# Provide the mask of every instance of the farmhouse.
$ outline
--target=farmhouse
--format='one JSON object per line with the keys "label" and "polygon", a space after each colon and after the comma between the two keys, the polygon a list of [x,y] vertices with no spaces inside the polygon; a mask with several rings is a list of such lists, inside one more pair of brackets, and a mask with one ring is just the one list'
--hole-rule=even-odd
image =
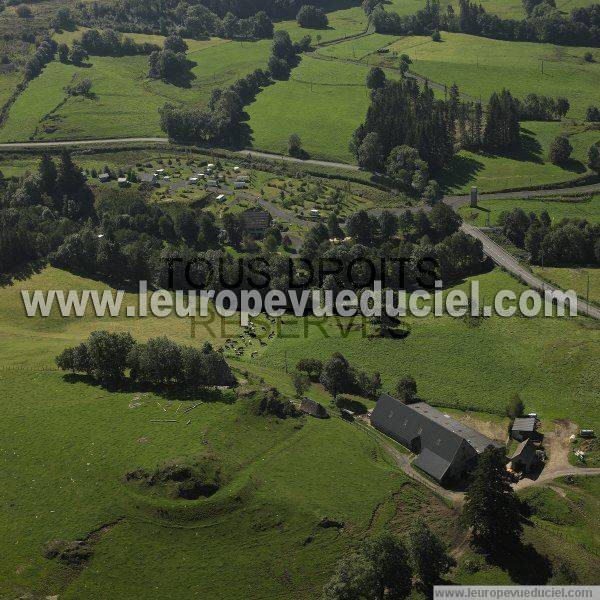
{"label": "farmhouse", "polygon": [[266,211],[260,208],[250,208],[241,213],[242,222],[244,230],[253,237],[258,238],[262,238],[271,224],[271,215]]}
{"label": "farmhouse", "polygon": [[423,402],[407,405],[385,393],[380,396],[371,416],[371,422],[374,427],[402,444],[418,455],[413,464],[441,483],[446,483],[460,479],[469,469],[477,457],[489,446],[501,448],[501,444],[487,437]]}
{"label": "farmhouse", "polygon": [[511,437],[518,441],[521,441],[528,438],[534,437],[536,426],[536,418],[532,416],[528,417],[515,418],[511,430]]}

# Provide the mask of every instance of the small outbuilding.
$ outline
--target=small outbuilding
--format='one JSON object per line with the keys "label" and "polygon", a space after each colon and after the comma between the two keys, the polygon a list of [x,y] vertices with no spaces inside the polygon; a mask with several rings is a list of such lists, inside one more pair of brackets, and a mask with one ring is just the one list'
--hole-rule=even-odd
{"label": "small outbuilding", "polygon": [[329,418],[329,415],[326,409],[319,403],[309,398],[305,397],[302,400],[300,407],[301,411],[314,417],[324,419]]}
{"label": "small outbuilding", "polygon": [[247,184],[244,182],[240,181],[236,181],[235,183],[234,181],[234,189],[245,189],[247,188]]}
{"label": "small outbuilding", "polygon": [[522,441],[526,439],[534,437],[536,433],[536,418],[528,416],[526,417],[519,417],[514,420],[511,430],[511,437],[518,441]]}
{"label": "small outbuilding", "polygon": [[528,473],[535,469],[538,463],[537,451],[532,441],[528,438],[521,442],[518,446],[513,455],[509,457],[509,465],[512,470],[520,472]]}
{"label": "small outbuilding", "polygon": [[119,177],[117,180],[119,187],[127,187],[129,182],[128,181],[127,177]]}
{"label": "small outbuilding", "polygon": [[102,173],[98,175],[98,178],[101,183],[106,183],[110,181],[110,174],[108,173]]}
{"label": "small outbuilding", "polygon": [[219,184],[217,180],[215,179],[208,179],[206,183],[207,186],[212,187],[218,187]]}
{"label": "small outbuilding", "polygon": [[217,202],[223,202],[226,198],[227,197],[223,194],[218,194],[220,195],[217,195],[215,199],[216,199]]}

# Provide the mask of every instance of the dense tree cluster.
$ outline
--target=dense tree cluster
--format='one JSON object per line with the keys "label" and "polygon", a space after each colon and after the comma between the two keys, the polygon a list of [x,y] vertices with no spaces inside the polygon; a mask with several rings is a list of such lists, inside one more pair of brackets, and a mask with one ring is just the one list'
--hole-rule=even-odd
{"label": "dense tree cluster", "polygon": [[95,29],[87,29],[82,32],[80,44],[86,51],[89,55],[108,56],[122,56],[142,54],[150,54],[158,49],[157,45],[146,42],[139,44],[129,37],[123,37],[122,34],[112,29],[99,30]]}
{"label": "dense tree cluster", "polygon": [[25,63],[24,71],[25,79],[30,80],[36,77],[41,72],[45,65],[53,60],[58,46],[56,42],[50,38],[45,38],[40,42],[31,58]]}
{"label": "dense tree cluster", "polygon": [[47,156],[42,157],[38,172],[26,175],[18,181],[10,181],[3,190],[0,202],[0,259],[3,265],[1,271],[6,273],[29,261],[46,256],[60,244],[64,236],[79,228],[82,221],[94,216],[93,196],[79,169],[72,161],[68,152],[64,149],[58,166]]}
{"label": "dense tree cluster", "polygon": [[319,381],[328,392],[335,398],[341,393],[346,393],[357,394],[374,400],[378,397],[382,385],[380,373],[376,372],[371,374],[358,370],[351,366],[345,357],[340,353],[335,352],[330,359],[324,362],[322,366]]}
{"label": "dense tree cluster", "polygon": [[[186,56],[187,45],[182,39],[177,36],[166,38],[167,41],[177,38],[181,41],[181,44],[173,43],[167,46],[167,42],[162,49],[156,49],[151,52],[149,56],[149,69],[148,76],[151,78],[160,79],[170,82],[178,82],[190,77],[189,72],[193,64]],[[172,47],[178,48],[173,51]]]}
{"label": "dense tree cluster", "polygon": [[297,22],[300,27],[317,29],[326,28],[328,25],[328,17],[322,9],[311,4],[304,4],[299,10],[296,17]]}
{"label": "dense tree cluster", "polygon": [[563,97],[553,98],[547,96],[531,93],[521,100],[516,100],[516,105],[519,121],[549,121],[562,119],[567,113],[570,107],[569,100]]}
{"label": "dense tree cluster", "polygon": [[130,380],[142,385],[155,386],[173,385],[187,389],[196,389],[209,386],[233,386],[236,382],[229,366],[220,353],[215,351],[207,341],[200,349],[190,346],[180,345],[165,337],[153,338],[144,343],[136,342],[129,332],[93,331],[87,340],[74,347],[65,348],[56,358],[56,365],[63,370],[84,373],[105,385],[123,384],[127,370]]}
{"label": "dense tree cluster", "polygon": [[508,478],[506,467],[506,458],[504,449],[487,448],[480,456],[472,475],[472,481],[466,493],[462,516],[463,523],[471,530],[472,542],[484,551],[496,553],[505,552],[518,545],[523,528],[520,504]]}
{"label": "dense tree cluster", "polygon": [[501,93],[493,93],[489,101],[486,112],[485,121],[485,125],[483,133],[483,142],[484,148],[495,151],[503,151],[512,149],[518,146],[520,142],[519,112],[517,103],[509,91],[504,89]]}
{"label": "dense tree cluster", "polygon": [[547,211],[543,211],[539,216],[534,213],[528,214],[520,208],[515,208],[499,216],[503,233],[507,239],[517,247],[523,248],[529,252],[531,261],[536,264],[544,263],[549,266],[576,266],[600,264],[600,225],[591,223],[583,219],[563,219],[556,224],[552,223]]}
{"label": "dense tree cluster", "polygon": [[506,40],[535,41],[574,45],[597,46],[600,42],[600,4],[593,4],[587,7],[574,8],[569,15],[565,16],[546,0],[526,2],[526,7],[531,7],[526,19],[522,20],[506,19],[487,13],[481,4],[467,0],[460,0],[458,15],[452,5],[448,5],[446,13],[441,12],[439,0],[427,0],[425,7],[414,14],[402,16],[396,13],[386,11],[381,3],[372,9],[370,1],[365,8],[371,10],[371,18],[377,32],[396,35],[430,35],[441,29],[455,32],[459,32]]}
{"label": "dense tree cluster", "polygon": [[[210,36],[219,36],[234,39],[260,39],[273,37],[273,20],[295,18],[302,3],[296,0],[241,0],[234,3],[224,0],[215,0],[198,2],[174,0],[120,0],[114,5],[95,3],[80,5],[81,19],[87,24],[101,28],[114,28],[119,30],[167,35],[173,32],[194,39]],[[315,7],[320,2],[314,1]]]}
{"label": "dense tree cluster", "polygon": [[168,103],[159,109],[161,127],[173,140],[197,143],[210,142],[227,144],[236,142],[240,135],[240,127],[244,118],[244,106],[251,102],[260,90],[271,83],[269,75],[261,69],[257,69],[228,88],[224,89],[213,88],[208,109],[193,107],[176,106]]}
{"label": "dense tree cluster", "polygon": [[292,43],[291,39],[287,31],[283,30],[275,33],[273,37],[272,52],[268,62],[268,70],[274,79],[282,80],[288,78],[291,70],[298,62],[298,54],[310,47],[311,40],[309,36],[305,36],[299,43]]}
{"label": "dense tree cluster", "polygon": [[372,600],[383,600],[387,598],[402,600],[410,595],[414,582],[419,591],[431,593],[432,588],[455,563],[442,540],[432,531],[422,519],[416,518],[412,523],[402,540],[388,532],[365,540],[352,552],[348,554],[338,562],[334,575],[324,587],[323,600],[345,600],[362,598]]}
{"label": "dense tree cluster", "polygon": [[365,120],[354,133],[349,147],[361,165],[373,170],[382,170],[386,160],[394,148],[405,145],[413,147],[418,151],[420,158],[428,164],[430,168],[437,169],[445,166],[454,154],[452,129],[448,114],[447,103],[442,100],[435,100],[432,90],[426,85],[421,89],[414,79],[404,79],[400,81],[389,81],[382,87],[372,90],[371,101]]}

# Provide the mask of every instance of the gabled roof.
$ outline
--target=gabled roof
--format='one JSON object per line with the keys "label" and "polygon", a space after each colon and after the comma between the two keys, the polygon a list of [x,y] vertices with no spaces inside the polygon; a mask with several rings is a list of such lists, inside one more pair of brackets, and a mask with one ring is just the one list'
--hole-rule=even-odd
{"label": "gabled roof", "polygon": [[427,448],[426,448],[414,459],[413,464],[430,475],[439,480],[442,480],[451,464],[451,461],[447,460],[436,454]]}
{"label": "gabled roof", "polygon": [[535,417],[523,417],[521,418],[515,418],[512,427],[512,431],[520,431],[533,432],[535,429],[536,421]]}
{"label": "gabled roof", "polygon": [[374,426],[397,438],[403,443],[410,445],[410,441],[420,438],[421,442],[421,448],[428,448],[441,458],[451,462],[464,441],[477,453],[483,452],[488,446],[501,447],[502,445],[423,402],[406,405],[385,393],[380,396],[371,418]]}
{"label": "gabled roof", "polygon": [[520,459],[525,462],[530,461],[535,455],[536,449],[530,439],[526,439],[518,445],[515,451],[511,457],[510,455],[510,460]]}

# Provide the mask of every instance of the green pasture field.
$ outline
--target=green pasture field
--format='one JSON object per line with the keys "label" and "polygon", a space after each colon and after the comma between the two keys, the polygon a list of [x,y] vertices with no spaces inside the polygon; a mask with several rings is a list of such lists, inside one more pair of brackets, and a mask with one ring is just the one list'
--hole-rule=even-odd
{"label": "green pasture field", "polygon": [[[362,33],[367,30],[368,22],[367,16],[359,5],[354,7],[345,8],[327,13],[329,23],[327,28],[321,29],[304,28],[299,26],[296,21],[282,21],[275,24],[275,30],[287,30],[293,41],[297,41],[306,35],[310,35],[314,45],[344,38],[350,36]],[[317,41],[317,36],[321,37]]]}
{"label": "green pasture field", "polygon": [[[407,36],[388,46],[391,52],[407,53],[413,61],[411,70],[432,80],[449,86],[456,83],[462,91],[475,97],[487,100],[492,92],[506,88],[518,97],[523,97],[529,93],[545,94],[553,97],[564,96],[570,100],[571,108],[566,117],[583,118],[587,107],[597,102],[597,91],[600,84],[600,50],[592,48],[561,46],[528,42],[501,41],[463,34],[442,32],[442,42],[434,42],[427,36]],[[333,53],[347,53],[351,42],[346,42],[331,49]],[[588,50],[595,56],[597,62],[589,63],[584,61],[583,56]],[[389,55],[377,55],[377,61],[384,65]]]}
{"label": "green pasture field", "polygon": [[[0,541],[0,566],[4,575],[1,598],[29,593],[67,598],[104,598],[108,588],[113,599],[128,598],[143,592],[145,598],[183,597],[192,591],[203,598],[244,597],[315,598],[332,572],[337,559],[362,537],[384,530],[402,533],[417,513],[427,519],[453,548],[461,544],[465,533],[456,530],[456,511],[399,472],[371,434],[336,417],[323,422],[306,417],[281,422],[252,416],[241,397],[231,404],[232,395],[165,396],[146,390],[109,391],[53,369],[53,357],[66,346],[80,342],[92,329],[129,330],[138,339],[164,334],[178,341],[196,345],[207,339],[217,345],[241,331],[231,322],[223,333],[214,325],[212,335],[199,325],[192,340],[187,319],[157,318],[26,318],[21,305],[20,289],[105,289],[104,284],[49,268],[0,290],[0,371],[4,425],[0,437],[0,464],[6,480],[0,491],[0,514],[6,530]],[[529,407],[544,418],[573,416],[572,400],[577,398],[577,414],[593,423],[597,418],[593,390],[597,388],[597,326],[583,319],[491,319],[474,329],[459,320],[411,319],[412,332],[406,340],[361,339],[356,331],[344,339],[331,321],[326,327],[330,339],[314,333],[307,339],[274,338],[257,361],[246,357],[233,363],[242,379],[261,377],[291,396],[291,379],[283,373],[301,357],[324,357],[341,350],[357,368],[382,371],[386,390],[407,371],[416,376],[422,397],[436,404],[500,413],[511,393],[519,390]],[[123,484],[123,473],[139,466],[151,468],[166,459],[212,453],[227,465],[231,478],[211,499],[194,501],[154,500]],[[54,539],[78,540],[104,525],[94,537],[94,555],[85,569],[71,568],[42,556],[43,545]],[[494,272],[480,277],[485,296],[500,288],[523,289],[505,274]],[[512,581],[506,571],[485,567],[478,581],[497,583]],[[331,408],[329,396],[317,385],[308,394]],[[344,523],[342,530],[317,526],[325,516]],[[283,336],[296,330],[284,317]],[[182,411],[200,401],[204,402],[182,417]],[[460,580],[460,569],[450,580]]]}
{"label": "green pasture field", "polygon": [[[520,20],[525,18],[525,13],[521,0],[481,0],[481,4],[487,13],[494,14],[502,18]],[[423,0],[391,0],[391,2],[385,5],[386,10],[390,12],[396,12],[402,15],[408,15],[413,14],[424,7],[425,3]],[[582,6],[588,6],[594,2],[591,0],[556,0],[556,8],[563,13],[568,13],[574,8]],[[452,5],[457,15],[458,14],[459,4],[456,0],[452,0],[441,4],[441,10],[445,13],[447,5]]]}
{"label": "green pasture field", "polygon": [[[521,149],[508,154],[496,155],[477,152],[461,151],[453,160],[445,171],[440,177],[440,181],[448,192],[468,193],[472,185],[477,186],[480,192],[487,192],[525,188],[552,183],[566,183],[582,176],[591,174],[586,164],[589,147],[600,139],[600,132],[580,125],[574,126],[557,122],[522,122],[521,127]],[[551,163],[548,158],[549,147],[555,137],[566,134],[573,148],[571,159],[566,165],[558,166]]]}
{"label": "green pasture field", "polygon": [[[147,56],[111,57],[91,56],[89,68],[53,62],[46,66],[40,76],[33,80],[15,102],[0,135],[1,141],[25,141],[29,139],[74,139],[120,137],[147,137],[164,135],[159,126],[158,110],[165,102],[206,104],[214,87],[223,87],[231,84],[254,69],[266,67],[270,46],[269,39],[258,42],[230,42],[216,43],[210,39],[205,45],[189,52],[188,57],[197,63],[193,70],[194,78],[188,88],[147,78],[148,60]],[[64,89],[74,78],[89,78],[92,82],[92,97],[67,97]]]}
{"label": "green pasture field", "polygon": [[539,267],[532,267],[532,271],[537,275],[563,289],[574,290],[581,299],[587,299],[589,290],[589,298],[590,302],[600,303],[600,268],[576,268],[554,267],[545,267],[543,268]]}
{"label": "green pasture field", "polygon": [[585,219],[593,223],[600,223],[600,194],[595,194],[591,196],[552,198],[501,199],[493,200],[482,199],[478,201],[478,208],[471,208],[467,206],[460,207],[459,211],[464,220],[476,226],[497,225],[500,214],[518,206],[528,213],[532,212],[539,214],[544,210],[548,212],[554,223],[566,218],[573,219]]}
{"label": "green pasture field", "polygon": [[[509,398],[516,392],[520,394],[528,409],[539,413],[542,419],[565,418],[579,418],[586,422],[598,424],[595,389],[600,385],[597,363],[600,359],[599,328],[598,323],[581,318],[575,319],[541,317],[531,318],[520,317],[483,319],[479,327],[471,327],[460,319],[428,316],[424,318],[406,317],[412,330],[406,339],[396,340],[363,337],[360,330],[342,330],[333,321],[325,325],[326,338],[314,320],[296,322],[289,317],[280,337],[271,340],[259,359],[261,365],[282,369],[286,360],[292,366],[302,357],[325,359],[336,351],[342,352],[350,362],[367,371],[381,371],[384,389],[392,390],[398,379],[411,373],[417,381],[421,397],[434,405],[502,414]],[[501,289],[512,289],[517,292],[526,289],[505,274],[496,270],[478,277],[484,302],[491,305],[495,293]],[[577,398],[577,410],[573,413],[572,398]],[[459,287],[469,290],[468,281]]]}
{"label": "green pasture field", "polygon": [[[0,556],[3,577],[0,598],[30,593],[73,598],[104,598],[109,588],[113,599],[143,594],[144,598],[183,597],[193,591],[204,598],[243,597],[315,598],[332,572],[336,560],[362,537],[385,529],[401,532],[417,512],[430,519],[436,528],[449,536],[451,509],[396,470],[376,442],[361,429],[334,418],[324,422],[305,417],[283,421],[253,416],[242,397],[231,404],[232,394],[180,398],[139,390],[110,391],[52,369],[53,357],[64,347],[78,342],[94,329],[129,330],[138,339],[163,334],[190,345],[235,336],[235,326],[216,338],[200,333],[191,340],[186,319],[97,319],[25,318],[20,303],[20,289],[104,289],[100,283],[50,268],[0,291],[0,371],[4,425],[0,438],[0,463],[5,474],[0,512],[4,525]],[[123,484],[124,473],[139,466],[151,468],[165,460],[209,452],[220,458],[233,474],[231,481],[207,501],[153,501]],[[107,528],[95,538],[94,555],[87,569],[77,570],[44,558],[42,551],[47,541],[81,539],[104,524]],[[345,524],[342,530],[317,526],[325,516]],[[270,370],[284,393],[291,393],[291,381]],[[310,394],[327,403],[327,397],[316,387]],[[204,402],[189,413],[182,412],[200,401]],[[389,510],[373,515],[381,503]]]}
{"label": "green pasture field", "polygon": [[532,519],[534,527],[526,529],[526,539],[537,547],[544,546],[550,559],[556,559],[560,557],[576,571],[584,575],[586,581],[597,580],[597,556],[600,549],[600,531],[590,523],[597,524],[600,514],[600,504],[598,497],[600,490],[600,477],[580,477],[568,478],[564,477],[552,482],[552,486],[539,487],[526,489],[519,495],[533,507]]}
{"label": "green pasture field", "polygon": [[287,154],[288,137],[293,133],[298,133],[302,140],[302,147],[309,155],[336,161],[354,162],[347,144],[354,130],[364,118],[369,102],[366,80],[367,70],[364,66],[318,59],[305,54],[298,67],[293,70],[289,80],[278,82],[262,91],[257,97],[256,101],[247,107],[253,138],[253,146],[258,149]]}

